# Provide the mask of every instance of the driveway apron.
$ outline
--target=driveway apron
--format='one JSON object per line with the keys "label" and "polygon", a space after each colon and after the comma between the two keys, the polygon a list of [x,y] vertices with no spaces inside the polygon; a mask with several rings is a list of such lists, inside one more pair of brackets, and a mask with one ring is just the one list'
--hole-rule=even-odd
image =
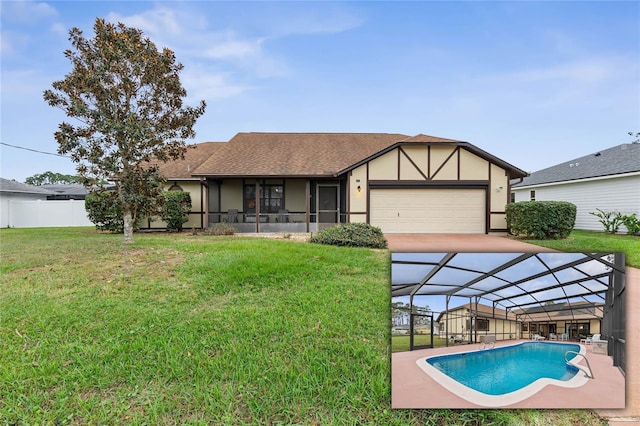
{"label": "driveway apron", "polygon": [[513,239],[502,236],[481,234],[384,234],[388,241],[388,246],[391,251],[400,252],[519,252],[553,252],[554,250],[526,243]]}

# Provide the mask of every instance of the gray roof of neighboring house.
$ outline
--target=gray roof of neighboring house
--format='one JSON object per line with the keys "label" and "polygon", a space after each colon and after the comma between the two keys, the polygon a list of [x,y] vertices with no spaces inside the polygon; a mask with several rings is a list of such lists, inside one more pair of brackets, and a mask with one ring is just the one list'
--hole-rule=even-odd
{"label": "gray roof of neighboring house", "polygon": [[36,186],[26,184],[2,178],[0,178],[0,192],[22,193],[37,194],[50,195],[55,194],[55,192]]}
{"label": "gray roof of neighboring house", "polygon": [[47,184],[40,187],[54,192],[58,194],[69,195],[86,195],[89,193],[84,186],[80,184]]}
{"label": "gray roof of neighboring house", "polygon": [[557,182],[571,181],[589,178],[617,175],[636,172],[640,172],[640,144],[633,144],[629,143],[620,145],[600,151],[568,161],[561,163],[557,165],[534,172],[528,177],[524,178],[521,183],[513,184],[514,188]]}

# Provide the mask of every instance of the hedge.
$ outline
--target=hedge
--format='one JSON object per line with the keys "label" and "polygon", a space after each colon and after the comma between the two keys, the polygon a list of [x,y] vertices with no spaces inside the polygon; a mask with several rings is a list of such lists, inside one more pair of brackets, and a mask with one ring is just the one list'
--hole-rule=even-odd
{"label": "hedge", "polygon": [[506,215],[507,225],[511,234],[518,236],[521,235],[527,237],[538,239],[562,239],[567,237],[574,228],[576,216],[576,206],[572,203],[561,201],[526,201],[508,204],[506,208]]}
{"label": "hedge", "polygon": [[339,246],[359,247],[380,248],[387,248],[387,241],[382,232],[381,229],[364,223],[349,223],[338,225],[324,229],[311,236],[310,242],[320,244]]}

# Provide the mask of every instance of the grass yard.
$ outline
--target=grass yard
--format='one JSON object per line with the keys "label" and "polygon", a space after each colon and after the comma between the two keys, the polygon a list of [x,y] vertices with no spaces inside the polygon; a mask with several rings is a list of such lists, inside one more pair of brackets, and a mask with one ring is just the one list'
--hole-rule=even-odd
{"label": "grass yard", "polygon": [[54,229],[0,229],[0,424],[212,424],[393,425],[510,424],[599,425],[607,423],[590,411],[490,410],[391,410],[390,405],[390,352],[389,256],[388,251],[331,247],[290,241],[251,238],[194,236],[189,234],[137,234],[135,244],[124,246],[120,235],[99,234],[89,228],[62,228]]}
{"label": "grass yard", "polygon": [[524,240],[525,242],[566,252],[605,252],[612,251],[625,253],[625,259],[626,265],[631,267],[640,268],[640,236],[606,234],[602,232],[574,230],[567,239],[559,240]]}
{"label": "grass yard", "polygon": [[[392,352],[404,351],[408,351],[410,347],[410,335],[393,335],[391,338],[391,346]],[[417,346],[427,345],[431,344],[431,335],[414,335],[414,345]],[[446,340],[437,336],[435,336],[433,344],[434,347],[442,347],[446,345]]]}

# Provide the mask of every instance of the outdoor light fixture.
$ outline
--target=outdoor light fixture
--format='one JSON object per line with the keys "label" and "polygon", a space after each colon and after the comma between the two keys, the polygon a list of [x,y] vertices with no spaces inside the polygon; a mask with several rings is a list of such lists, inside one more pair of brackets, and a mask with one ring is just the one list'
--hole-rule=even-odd
{"label": "outdoor light fixture", "polygon": [[357,191],[360,192],[361,192],[361,187],[359,184],[357,187]]}
{"label": "outdoor light fixture", "polygon": [[499,192],[500,191],[503,189],[503,186],[497,186],[496,190]]}

